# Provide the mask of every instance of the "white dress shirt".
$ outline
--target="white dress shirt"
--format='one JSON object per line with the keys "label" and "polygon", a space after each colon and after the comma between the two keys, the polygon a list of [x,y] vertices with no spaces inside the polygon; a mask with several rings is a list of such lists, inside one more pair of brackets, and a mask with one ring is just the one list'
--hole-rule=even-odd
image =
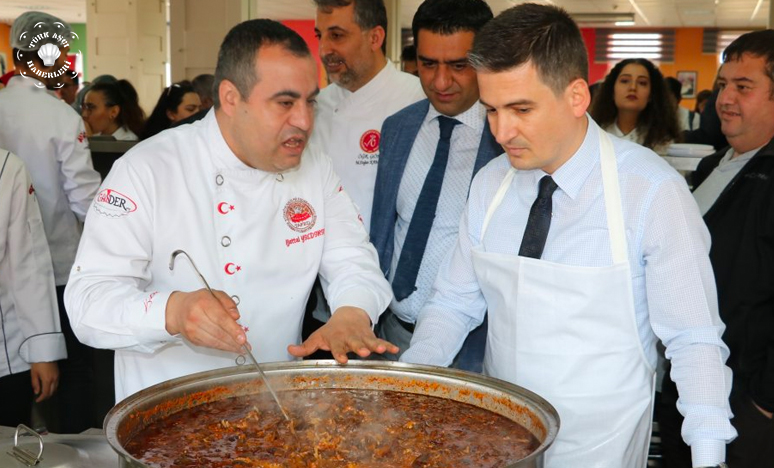
{"label": "white dress shirt", "polygon": [[[695,459],[723,459],[725,444],[737,435],[728,419],[731,413],[728,403],[732,371],[724,365],[729,351],[721,338],[725,327],[719,317],[713,271],[708,257],[710,237],[684,179],[652,151],[617,138],[612,138],[617,157],[622,201],[631,269],[636,321],[642,346],[650,365],[657,366],[656,342],[660,338],[666,346],[666,356],[672,360],[671,376],[679,388],[678,409],[686,416],[683,431],[685,441],[691,445]],[[462,344],[467,333],[481,323],[487,308],[471,263],[471,248],[481,245],[480,233],[486,211],[510,165],[506,154],[492,161],[475,177],[461,223],[458,243],[441,267],[430,300],[420,313],[411,346],[402,356],[401,361],[448,366]],[[553,214],[542,260],[568,265],[596,267],[610,265],[612,261],[602,189],[597,126],[590,118],[585,140],[573,157],[551,175],[559,187],[553,195]],[[492,218],[483,247],[485,251],[517,256],[531,207],[536,197],[539,180],[547,174],[540,170],[518,171],[500,207]]]}
{"label": "white dress shirt", "polygon": [[[642,145],[644,144],[645,135],[640,132],[638,128],[634,128],[633,130],[626,134],[618,127],[617,122],[615,122],[603,129],[616,137],[617,137]],[[661,156],[666,155],[671,142],[669,142],[651,149]]]}
{"label": "white dress shirt", "polygon": [[127,127],[125,126],[120,126],[116,131],[111,134],[117,141],[139,141],[138,136]]}
{"label": "white dress shirt", "polygon": [[[393,298],[390,308],[402,321],[414,323],[421,308],[428,299],[441,262],[452,248],[457,238],[460,217],[464,208],[483,131],[486,115],[485,108],[477,101],[471,108],[453,118],[462,123],[455,126],[451,138],[448,164],[445,171],[435,216],[417,277],[416,290],[401,302]],[[398,215],[395,226],[394,249],[389,278],[391,283],[394,278],[404,241],[421,191],[433,160],[440,135],[438,120],[440,113],[431,105],[418,133],[405,167],[398,194],[396,206]]]}
{"label": "white dress shirt", "polygon": [[37,192],[40,209],[54,267],[56,285],[65,285],[75,256],[81,231],[80,221],[83,221],[101,182],[100,175],[93,167],[84,125],[80,116],[72,111],[70,106],[48,93],[46,89],[37,88],[33,79],[15,76],[0,93],[0,146],[19,156],[24,162],[31,175]]}

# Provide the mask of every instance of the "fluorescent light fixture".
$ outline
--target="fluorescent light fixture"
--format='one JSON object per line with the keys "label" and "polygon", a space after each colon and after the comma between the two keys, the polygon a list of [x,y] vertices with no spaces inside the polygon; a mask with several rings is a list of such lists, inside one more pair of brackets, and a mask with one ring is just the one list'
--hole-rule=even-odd
{"label": "fluorescent light fixture", "polygon": [[634,18],[634,13],[570,13],[570,15],[577,23],[590,24],[604,24],[629,23],[634,24],[635,16]]}
{"label": "fluorescent light fixture", "polygon": [[660,53],[663,49],[660,47],[629,47],[620,46],[616,47],[609,47],[607,50],[614,53],[622,52],[639,53],[637,52],[648,53]]}
{"label": "fluorescent light fixture", "polygon": [[636,22],[632,21],[618,21],[613,24],[616,26],[634,26]]}
{"label": "fluorescent light fixture", "polygon": [[653,53],[612,53],[607,55],[608,58],[615,59],[639,58],[643,58],[655,60],[661,59],[661,54]]}
{"label": "fluorescent light fixture", "polygon": [[662,38],[662,34],[658,33],[615,33],[609,36],[611,39],[638,40],[659,40]]}
{"label": "fluorescent light fixture", "polygon": [[662,41],[654,40],[613,40],[608,42],[609,45],[614,46],[660,46]]}

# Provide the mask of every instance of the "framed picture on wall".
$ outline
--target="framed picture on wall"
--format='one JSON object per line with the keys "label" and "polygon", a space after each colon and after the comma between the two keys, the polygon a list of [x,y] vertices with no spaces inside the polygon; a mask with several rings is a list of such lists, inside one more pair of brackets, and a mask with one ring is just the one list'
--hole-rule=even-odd
{"label": "framed picture on wall", "polygon": [[695,71],[677,71],[677,80],[682,84],[681,90],[681,94],[682,98],[696,98],[697,78],[698,73]]}

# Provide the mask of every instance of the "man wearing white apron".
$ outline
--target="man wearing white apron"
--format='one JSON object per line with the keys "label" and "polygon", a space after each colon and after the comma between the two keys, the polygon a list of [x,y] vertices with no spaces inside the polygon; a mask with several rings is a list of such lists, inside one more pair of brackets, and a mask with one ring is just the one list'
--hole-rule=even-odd
{"label": "man wearing white apron", "polygon": [[[546,454],[546,468],[645,468],[651,427],[656,340],[662,339],[673,362],[672,376],[680,390],[679,409],[687,416],[682,435],[692,449],[693,467],[718,466],[725,460],[725,444],[736,436],[729,422],[730,371],[723,365],[729,353],[720,338],[724,327],[719,318],[708,252],[708,234],[682,178],[651,151],[608,135],[585,113],[589,103],[586,51],[578,29],[563,9],[526,3],[502,13],[479,32],[470,57],[478,75],[482,103],[486,106],[494,135],[507,153],[492,161],[475,178],[461,224],[458,245],[439,272],[432,299],[421,311],[410,349],[403,354],[403,361],[448,365],[469,331],[479,324],[488,308],[489,330],[484,372],[535,391],[555,406],[562,422],[557,438]],[[521,50],[511,44],[531,44]]]}

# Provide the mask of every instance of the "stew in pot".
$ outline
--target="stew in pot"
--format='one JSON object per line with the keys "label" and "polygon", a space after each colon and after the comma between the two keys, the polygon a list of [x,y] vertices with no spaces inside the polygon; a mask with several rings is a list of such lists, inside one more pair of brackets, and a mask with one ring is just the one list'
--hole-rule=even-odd
{"label": "stew in pot", "polygon": [[127,452],[151,467],[192,467],[387,468],[405,468],[502,467],[526,457],[540,445],[537,439],[526,429],[517,423],[495,413],[470,405],[436,397],[390,391],[351,389],[281,391],[280,398],[294,421],[287,423],[269,396],[265,394],[235,397],[204,404],[178,412],[150,425],[124,445]]}

